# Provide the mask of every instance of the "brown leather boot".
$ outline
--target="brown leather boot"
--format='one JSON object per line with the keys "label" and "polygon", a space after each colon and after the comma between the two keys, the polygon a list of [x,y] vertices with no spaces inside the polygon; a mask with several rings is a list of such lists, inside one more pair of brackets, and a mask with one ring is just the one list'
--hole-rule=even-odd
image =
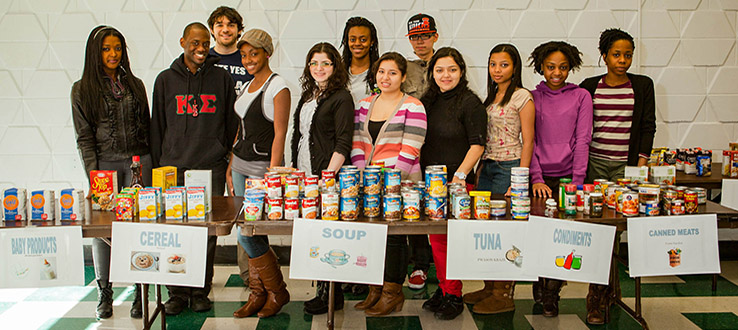
{"label": "brown leather boot", "polygon": [[489,297],[493,294],[494,281],[484,281],[484,287],[480,290],[474,292],[468,293],[463,295],[463,302],[469,304],[476,304],[485,299]]}
{"label": "brown leather boot", "polygon": [[493,314],[513,311],[515,307],[513,299],[515,281],[493,281],[493,290],[492,295],[475,304],[474,305],[472,311],[478,314]]}
{"label": "brown leather boot", "polygon": [[370,285],[368,294],[366,298],[361,302],[357,303],[354,307],[358,310],[366,310],[374,306],[379,300],[382,294],[382,286],[374,285]]}
{"label": "brown leather boot", "polygon": [[542,303],[543,290],[544,280],[543,278],[539,278],[538,281],[534,282],[533,283],[532,287],[532,291],[534,302],[539,304]]}
{"label": "brown leather boot", "polygon": [[543,310],[542,314],[546,317],[553,317],[557,316],[559,312],[559,308],[558,303],[560,299],[560,291],[565,282],[560,280],[550,279],[546,278],[544,281],[542,298]]}
{"label": "brown leather boot", "polygon": [[257,314],[259,318],[264,318],[272,316],[279,312],[282,307],[290,301],[290,296],[283,278],[276,256],[271,248],[267,253],[260,257],[253,259],[252,267],[250,267],[250,272],[257,271],[267,293],[266,303]]}
{"label": "brown leather boot", "polygon": [[388,282],[384,282],[380,299],[374,306],[364,311],[367,316],[381,316],[390,314],[393,311],[397,312],[401,311],[404,303],[404,295],[402,291],[402,284]]}
{"label": "brown leather boot", "polygon": [[[249,317],[261,310],[266,302],[267,294],[263,285],[259,277],[259,273],[255,270],[248,273],[249,277],[248,278],[250,292],[248,300],[243,306],[233,313],[234,317],[239,318]],[[249,259],[248,261],[250,269],[255,269],[253,265],[255,259]]]}
{"label": "brown leather boot", "polygon": [[590,284],[588,294],[586,298],[586,309],[587,311],[586,322],[590,324],[598,324],[596,325],[604,324],[604,318],[601,307],[602,307],[602,300],[607,299],[605,295],[608,290],[608,286],[594,284]]}

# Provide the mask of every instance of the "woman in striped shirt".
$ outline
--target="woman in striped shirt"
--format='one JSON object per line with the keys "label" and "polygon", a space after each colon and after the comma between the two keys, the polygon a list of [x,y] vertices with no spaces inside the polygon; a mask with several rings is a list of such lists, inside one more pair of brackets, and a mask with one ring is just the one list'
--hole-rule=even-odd
{"label": "woman in striped shirt", "polygon": [[[593,135],[589,155],[589,164],[587,174],[588,181],[601,178],[614,181],[618,178],[623,178],[625,166],[645,166],[652,148],[656,129],[654,91],[653,81],[647,76],[632,74],[627,72],[631,65],[634,51],[633,37],[620,29],[607,29],[600,34],[599,50],[607,68],[606,74],[585,79],[580,85],[592,95],[594,112]],[[587,322],[591,324],[604,324],[604,319],[601,307],[609,308],[619,294],[619,283],[616,266],[611,265],[610,286],[590,284],[587,299]],[[617,253],[622,232],[617,232],[613,251]]]}
{"label": "woman in striped shirt", "polygon": [[[421,176],[419,161],[419,151],[424,142],[427,124],[425,109],[419,100],[402,92],[400,87],[406,76],[407,60],[397,52],[387,52],[379,58],[372,69],[381,94],[365,98],[357,104],[354,119],[355,126],[351,156],[352,164],[361,169],[373,162],[384,162],[385,167],[400,169],[403,179],[419,180]],[[386,315],[393,311],[401,311],[404,301],[402,287],[407,269],[408,257],[407,237],[403,235],[390,235],[387,239],[387,251],[383,286],[371,286],[367,298],[354,307],[360,310],[365,310],[365,314],[372,316]]]}

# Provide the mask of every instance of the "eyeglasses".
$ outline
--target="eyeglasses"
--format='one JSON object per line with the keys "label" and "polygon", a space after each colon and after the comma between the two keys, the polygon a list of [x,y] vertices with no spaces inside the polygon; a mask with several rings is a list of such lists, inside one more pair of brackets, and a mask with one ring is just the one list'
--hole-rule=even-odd
{"label": "eyeglasses", "polygon": [[309,66],[312,67],[317,67],[319,66],[323,68],[329,67],[333,66],[333,63],[325,61],[326,62],[318,62],[312,61],[314,62],[309,62]]}
{"label": "eyeglasses", "polygon": [[408,36],[411,41],[415,41],[422,40],[424,41],[429,39],[435,35],[435,33],[429,33],[425,34],[420,34]]}

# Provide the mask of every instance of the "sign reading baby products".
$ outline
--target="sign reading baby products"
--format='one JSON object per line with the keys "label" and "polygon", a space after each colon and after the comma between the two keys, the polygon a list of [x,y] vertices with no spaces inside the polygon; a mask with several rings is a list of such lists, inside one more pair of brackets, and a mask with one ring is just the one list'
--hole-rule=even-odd
{"label": "sign reading baby products", "polygon": [[717,216],[713,214],[667,216],[661,217],[629,218],[627,223],[629,266],[630,277],[670,275],[703,274],[716,274],[721,272],[719,260],[717,226]]}
{"label": "sign reading baby products", "polygon": [[534,216],[530,216],[527,233],[528,251],[525,258],[526,266],[526,273],[530,268],[537,276],[562,280],[602,284],[608,284],[609,275],[615,231],[615,226],[600,225]]}
{"label": "sign reading baby products", "polygon": [[292,244],[290,266],[290,279],[299,279],[334,281],[380,285],[383,283],[387,232],[387,225],[347,222],[317,220],[295,219],[293,227]]}
{"label": "sign reading baby products", "polygon": [[0,257],[2,261],[0,265],[0,288],[31,288],[65,286],[79,286],[84,285],[84,267],[82,243],[82,231],[80,226],[34,228],[32,227],[0,230]]}
{"label": "sign reading baby products", "polygon": [[448,231],[447,278],[462,280],[518,280],[533,281],[537,280],[537,276],[524,272],[523,267],[524,255],[527,263],[526,236],[527,221],[505,221],[451,220],[448,223]]}
{"label": "sign reading baby products", "polygon": [[110,280],[114,282],[129,282],[202,287],[204,283],[206,255],[207,228],[193,226],[119,222],[113,222],[112,227],[112,242]]}

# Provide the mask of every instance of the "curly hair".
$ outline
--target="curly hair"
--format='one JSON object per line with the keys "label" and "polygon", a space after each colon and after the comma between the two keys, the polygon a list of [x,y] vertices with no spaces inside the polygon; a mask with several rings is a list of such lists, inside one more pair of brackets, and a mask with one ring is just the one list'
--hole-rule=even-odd
{"label": "curly hair", "polygon": [[[341,43],[342,53],[342,58],[347,72],[350,72],[350,68],[352,61],[352,53],[348,44],[349,34],[350,29],[354,27],[365,27],[370,30],[371,44],[369,51],[369,64],[371,69],[379,57],[378,48],[379,41],[376,28],[372,22],[365,18],[356,16],[358,17],[350,17],[346,22]],[[375,76],[368,74],[365,81],[370,90],[373,89],[376,83]]]}
{"label": "curly hair", "polygon": [[441,93],[440,88],[433,77],[435,65],[440,58],[451,57],[459,67],[461,71],[461,75],[460,80],[456,88],[460,88],[462,89],[467,88],[468,82],[466,75],[466,65],[462,55],[457,49],[450,47],[442,47],[435,52],[428,64],[427,76],[426,76],[428,87],[426,91],[421,98],[421,102],[426,106],[433,103]]}
{"label": "curly hair", "polygon": [[[312,47],[309,51],[306,57],[303,73],[299,80],[302,88],[301,100],[305,102],[314,98],[316,98],[319,104],[323,100],[337,91],[342,89],[346,89],[349,80],[347,71],[337,50],[332,44],[325,42],[320,42]],[[325,54],[333,64],[333,72],[328,79],[327,84],[323,90],[319,88],[310,71],[310,62],[315,54],[320,53]]]}
{"label": "curly hair", "polygon": [[243,19],[236,9],[230,7],[224,6],[220,6],[214,10],[208,18],[207,23],[212,32],[215,22],[221,17],[226,17],[231,22],[237,24],[238,28],[238,33],[239,37],[244,28]]}
{"label": "curly hair", "polygon": [[383,61],[393,61],[397,66],[402,76],[405,76],[407,72],[407,61],[404,56],[397,52],[392,51],[384,53],[372,66],[371,69],[371,75],[376,77],[379,67]]}
{"label": "curly hair", "polygon": [[[500,103],[500,107],[506,105],[510,100],[513,94],[517,88],[524,88],[522,84],[522,60],[518,50],[513,44],[499,44],[491,49],[487,62],[488,66],[492,55],[494,54],[503,52],[508,54],[512,61],[513,69],[513,73],[510,84],[507,89]],[[488,68],[487,75],[487,96],[484,102],[484,106],[486,107],[493,103],[497,93],[498,87],[497,83],[492,79]]]}
{"label": "curly hair", "polygon": [[[616,28],[611,28],[605,30],[601,32],[599,42],[598,48],[602,57],[607,55],[610,49],[615,42],[621,40],[628,40],[635,51],[635,46],[633,37],[628,33],[620,29]],[[598,62],[599,65],[599,59]]]}
{"label": "curly hair", "polygon": [[538,46],[533,50],[529,58],[529,66],[532,66],[535,72],[543,76],[543,61],[552,53],[559,51],[566,57],[572,72],[575,71],[581,67],[582,63],[581,53],[576,46],[570,44],[563,41],[549,41]]}

